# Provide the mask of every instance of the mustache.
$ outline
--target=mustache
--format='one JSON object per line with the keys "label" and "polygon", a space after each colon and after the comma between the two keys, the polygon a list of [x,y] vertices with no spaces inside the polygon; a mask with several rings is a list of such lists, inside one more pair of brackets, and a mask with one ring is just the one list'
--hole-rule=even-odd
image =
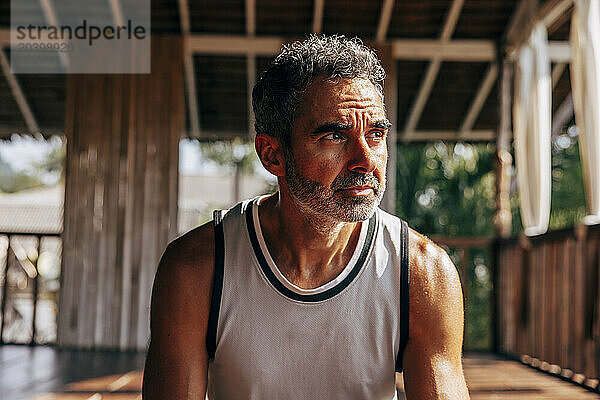
{"label": "mustache", "polygon": [[356,172],[349,172],[348,174],[337,176],[330,186],[333,191],[337,190],[344,189],[355,186],[370,186],[376,194],[381,188],[381,183],[377,177],[372,173],[367,174]]}

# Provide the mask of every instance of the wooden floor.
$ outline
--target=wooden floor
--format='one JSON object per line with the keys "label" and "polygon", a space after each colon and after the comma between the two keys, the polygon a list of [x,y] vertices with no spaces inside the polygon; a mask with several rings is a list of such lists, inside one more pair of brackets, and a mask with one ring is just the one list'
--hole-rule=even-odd
{"label": "wooden floor", "polygon": [[471,400],[490,400],[494,399],[509,400],[523,400],[527,399],[544,400],[559,400],[600,399],[600,396],[590,391],[578,386],[524,365],[516,361],[509,360],[490,354],[467,354],[464,358],[464,371],[470,394]]}
{"label": "wooden floor", "polygon": [[[0,346],[0,400],[128,400],[141,399],[140,392],[144,354],[140,353],[97,352],[58,350],[51,347],[42,347],[10,346]],[[472,400],[495,399],[509,400],[536,399],[560,400],[591,399],[600,399],[598,395],[577,386],[540,372],[516,362],[485,354],[467,354],[464,359],[465,373]]]}
{"label": "wooden floor", "polygon": [[109,399],[133,399],[138,397],[141,385],[141,372],[146,355],[141,353],[102,352],[86,351],[58,350],[52,347],[39,346],[35,347],[0,345],[0,400],[56,399],[88,399],[92,400]]}

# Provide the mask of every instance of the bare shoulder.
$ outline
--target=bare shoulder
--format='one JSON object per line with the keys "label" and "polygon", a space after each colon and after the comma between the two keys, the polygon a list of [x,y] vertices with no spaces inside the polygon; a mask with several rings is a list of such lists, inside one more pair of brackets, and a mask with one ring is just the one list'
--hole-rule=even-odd
{"label": "bare shoulder", "polygon": [[176,273],[180,270],[191,272],[194,277],[200,278],[204,275],[212,275],[213,262],[214,258],[214,229],[211,222],[209,222],[192,230],[170,242],[163,254],[159,267],[172,273]]}
{"label": "bare shoulder", "polygon": [[462,309],[462,289],[458,273],[453,263],[445,250],[440,247],[428,238],[411,229],[409,238],[411,307],[418,311],[422,307],[427,308],[422,310],[431,313],[431,308],[440,308],[440,311],[448,309]]}
{"label": "bare shoulder", "polygon": [[450,258],[445,251],[423,235],[411,230],[409,238],[410,269],[409,314],[409,336],[403,359],[405,388],[408,399],[468,399],[469,396],[462,369],[463,303],[461,286],[458,273]]}
{"label": "bare shoulder", "polygon": [[206,336],[212,291],[212,281],[214,273],[214,230],[211,224],[206,224],[189,232],[170,243],[164,252],[160,261],[153,286],[150,323],[151,327],[150,343],[145,366],[142,393],[145,400],[172,398],[192,398],[204,399],[206,389],[207,365]]}
{"label": "bare shoulder", "polygon": [[170,309],[174,306],[185,310],[192,306],[198,311],[208,311],[210,295],[214,270],[214,230],[211,223],[207,223],[170,242],[163,254],[156,274],[153,291],[152,308],[152,319],[155,323],[161,317],[160,313],[163,308]]}

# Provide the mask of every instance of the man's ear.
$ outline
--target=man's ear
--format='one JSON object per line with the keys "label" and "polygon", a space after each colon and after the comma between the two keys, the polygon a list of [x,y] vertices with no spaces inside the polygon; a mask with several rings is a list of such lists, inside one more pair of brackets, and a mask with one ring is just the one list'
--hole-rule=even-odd
{"label": "man's ear", "polygon": [[280,140],[270,135],[263,133],[257,133],[255,140],[255,149],[260,160],[265,169],[274,175],[280,177],[285,175],[285,168],[283,151]]}

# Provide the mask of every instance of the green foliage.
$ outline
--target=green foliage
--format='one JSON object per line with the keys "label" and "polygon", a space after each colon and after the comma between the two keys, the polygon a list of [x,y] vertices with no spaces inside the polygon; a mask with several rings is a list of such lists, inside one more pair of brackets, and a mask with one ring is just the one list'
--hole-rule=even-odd
{"label": "green foliage", "polygon": [[[567,132],[554,139],[552,144],[551,177],[552,181],[551,194],[551,208],[549,222],[549,231],[571,227],[580,222],[586,214],[586,205],[582,167],[579,154],[579,146],[576,135],[576,127],[570,127]],[[513,223],[512,230],[513,235],[517,235],[523,230],[520,217],[519,196],[517,191],[511,195],[512,218]]]}
{"label": "green foliage", "polygon": [[[451,144],[437,143],[402,145],[398,145],[397,194],[397,210],[400,217],[406,220],[413,228],[422,233],[449,236],[493,236],[492,218],[495,211],[495,176],[493,170],[494,145],[486,144],[473,145],[461,143]],[[466,322],[466,347],[470,349],[490,349],[490,305],[491,279],[488,266],[487,253],[484,249],[471,249],[469,256],[470,262],[467,269],[468,284],[464,289],[468,296],[468,302],[465,306]],[[460,250],[453,248],[446,248],[457,267],[461,262]]]}
{"label": "green foliage", "polygon": [[467,291],[469,296],[468,303],[465,308],[466,320],[467,320],[466,331],[466,338],[465,342],[468,348],[473,349],[491,349],[491,319],[492,305],[491,301],[492,283],[492,279],[489,267],[488,260],[489,255],[485,249],[471,249],[471,254],[472,264],[468,270],[468,278],[469,286]]}
{"label": "green foliage", "polygon": [[[467,270],[467,285],[463,282],[463,292],[469,297],[465,306],[465,319],[466,323],[465,334],[465,347],[471,350],[489,350],[491,347],[491,309],[492,305],[491,301],[492,279],[488,263],[488,254],[485,248],[474,248],[469,251],[468,256],[470,260],[470,264]],[[456,266],[460,266],[462,256],[460,250],[455,248],[449,248],[447,251]]]}
{"label": "green foliage", "polygon": [[[409,222],[412,227],[421,233],[448,236],[494,236],[493,219],[495,210],[495,176],[493,168],[495,148],[490,144],[437,143],[399,145],[397,163],[397,214]],[[568,227],[578,223],[585,214],[585,199],[582,172],[576,135],[572,128],[555,139],[552,145],[552,187],[551,210],[549,226],[550,230]],[[466,328],[466,347],[470,349],[490,349],[490,297],[492,285],[489,269],[489,255],[485,249],[472,248],[469,253],[469,264],[466,269],[468,285],[463,285],[469,301],[465,304]],[[513,219],[513,235],[519,234],[522,230],[516,180],[511,183],[511,204]],[[458,268],[461,263],[460,249],[446,248]]]}
{"label": "green foliage", "polygon": [[579,156],[579,147],[576,138],[567,134],[562,134],[554,142],[552,148],[552,199],[549,229],[554,230],[569,227],[574,225],[581,221],[586,214],[584,183],[582,171],[582,167]]}
{"label": "green foliage", "polygon": [[0,192],[11,193],[36,187],[42,186],[42,183],[39,178],[29,173],[22,171],[15,171],[9,163],[5,162],[0,156]]}
{"label": "green foliage", "polygon": [[494,147],[488,144],[473,145],[460,143],[454,144],[446,144],[442,142],[425,144],[398,145],[397,206],[398,215],[406,220],[415,229],[424,233],[454,236],[488,236],[493,234],[493,227],[491,221],[494,211],[494,185],[495,179],[492,167]]}
{"label": "green foliage", "polygon": [[[0,157],[0,192],[11,193],[43,186],[51,186],[64,179],[64,165],[66,154],[66,144],[63,138],[54,137],[47,141],[43,139],[29,139],[31,141],[40,143],[48,149],[41,160],[23,160],[27,166],[26,168],[15,169],[12,165]],[[12,143],[0,141],[0,145],[10,145]]]}
{"label": "green foliage", "polygon": [[239,139],[235,139],[231,141],[203,142],[197,142],[199,150],[204,158],[226,168],[239,168],[243,174],[251,174],[254,170],[257,158],[256,153],[254,150],[253,143]]}

